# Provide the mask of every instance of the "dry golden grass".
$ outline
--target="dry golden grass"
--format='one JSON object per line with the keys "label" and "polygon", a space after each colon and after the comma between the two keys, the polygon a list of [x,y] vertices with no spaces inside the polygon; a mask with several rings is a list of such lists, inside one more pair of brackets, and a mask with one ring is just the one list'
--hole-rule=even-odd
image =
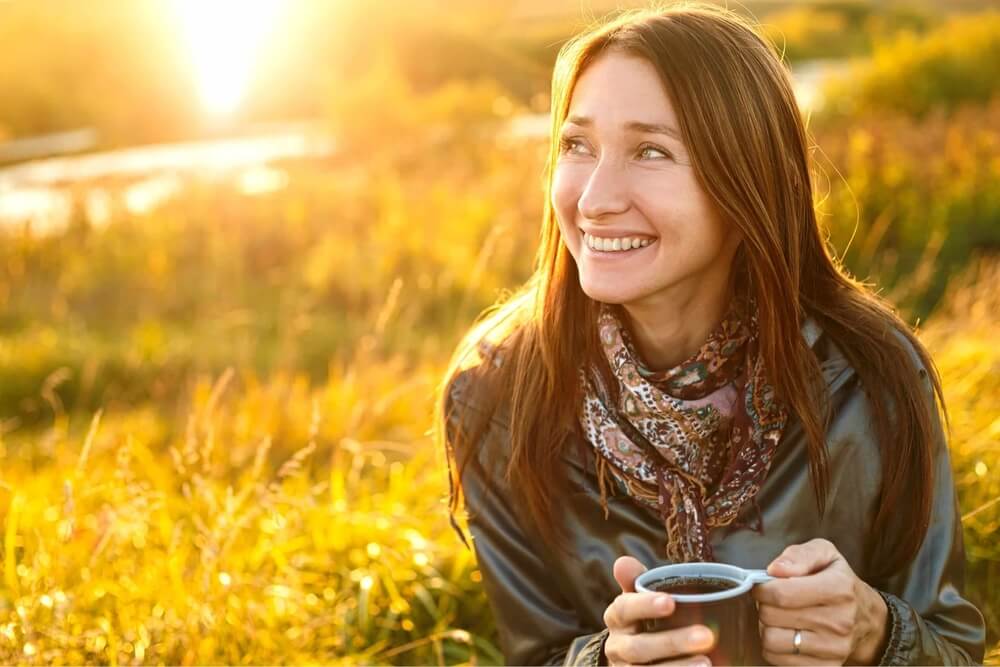
{"label": "dry golden grass", "polygon": [[[42,461],[7,457],[0,494],[4,531],[4,587],[0,600],[0,661],[35,663],[248,663],[410,664],[500,660],[474,560],[449,529],[445,503],[447,488],[440,453],[429,450],[424,425],[429,424],[429,389],[439,369],[428,365],[404,369],[399,360],[371,358],[318,386],[301,375],[261,380],[229,371],[211,382],[203,380],[194,391],[183,434],[165,452],[151,450],[158,424],[140,411],[113,416],[97,412],[86,426],[62,421],[45,431],[36,445],[46,453]],[[999,609],[996,532],[1000,521],[1000,454],[995,445],[1000,426],[995,407],[1000,383],[1000,307],[994,287],[1000,277],[1000,264],[982,263],[973,281],[955,289],[946,307],[922,332],[943,374],[954,429],[951,442],[970,559],[968,589],[995,628]],[[399,430],[395,409],[403,409],[410,426],[396,439],[375,439],[374,432]]]}

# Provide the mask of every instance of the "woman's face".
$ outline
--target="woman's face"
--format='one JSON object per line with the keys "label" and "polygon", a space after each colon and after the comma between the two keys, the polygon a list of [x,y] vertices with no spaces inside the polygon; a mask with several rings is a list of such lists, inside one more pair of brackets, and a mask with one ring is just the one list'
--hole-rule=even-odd
{"label": "woman's face", "polygon": [[[560,154],[554,172],[551,201],[564,241],[577,264],[582,290],[590,297],[600,302],[655,306],[661,303],[686,303],[706,289],[706,285],[725,286],[739,239],[739,233],[719,217],[695,175],[689,153],[681,142],[676,113],[654,67],[645,59],[611,51],[594,60],[578,78],[562,130]],[[593,240],[599,249],[589,247]]]}

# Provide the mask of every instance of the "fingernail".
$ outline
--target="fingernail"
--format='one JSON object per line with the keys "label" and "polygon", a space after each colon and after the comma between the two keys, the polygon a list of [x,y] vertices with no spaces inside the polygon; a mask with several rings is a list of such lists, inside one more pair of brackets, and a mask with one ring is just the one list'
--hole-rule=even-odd
{"label": "fingernail", "polygon": [[661,596],[656,599],[654,604],[657,609],[664,611],[670,608],[671,601],[669,597],[665,596]]}
{"label": "fingernail", "polygon": [[692,630],[689,635],[689,641],[693,644],[700,645],[707,642],[711,639],[711,633],[702,628],[697,628],[699,629]]}

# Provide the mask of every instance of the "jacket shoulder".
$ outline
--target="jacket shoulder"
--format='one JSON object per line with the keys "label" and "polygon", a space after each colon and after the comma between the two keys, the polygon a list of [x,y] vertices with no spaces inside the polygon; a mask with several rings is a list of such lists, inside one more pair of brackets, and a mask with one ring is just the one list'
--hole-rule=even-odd
{"label": "jacket shoulder", "polygon": [[[459,421],[466,421],[466,414],[488,418],[492,426],[497,427],[503,431],[509,430],[510,405],[509,392],[505,392],[501,385],[497,365],[484,362],[457,371],[451,378],[446,387],[445,414]],[[474,417],[471,423],[475,423]]]}
{"label": "jacket shoulder", "polygon": [[[922,352],[930,358],[929,352],[918,339],[916,343],[899,328],[893,327],[892,331],[895,336],[900,342],[907,353],[914,368],[926,386],[929,384],[928,377],[928,370],[920,352]],[[912,335],[916,338],[916,334]]]}
{"label": "jacket shoulder", "polygon": [[497,404],[503,393],[498,386],[499,371],[504,365],[510,354],[509,344],[492,342],[482,338],[475,346],[476,356],[454,374],[448,383],[447,389],[449,402],[453,401],[467,408],[486,410]]}
{"label": "jacket shoulder", "polygon": [[[814,351],[828,386],[839,385],[850,376],[855,376],[857,371],[845,354],[842,343],[821,327],[816,318],[810,316],[806,319],[803,329],[803,336]],[[924,385],[925,392],[929,395],[932,390],[926,366],[920,352],[928,353],[918,340],[916,345],[913,340],[896,325],[890,327],[893,335],[905,350],[910,361]]]}

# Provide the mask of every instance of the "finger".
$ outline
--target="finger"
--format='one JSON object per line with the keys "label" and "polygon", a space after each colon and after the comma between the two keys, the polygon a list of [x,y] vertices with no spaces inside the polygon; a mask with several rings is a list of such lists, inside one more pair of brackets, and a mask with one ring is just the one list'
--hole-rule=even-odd
{"label": "finger", "polygon": [[765,651],[762,656],[767,664],[781,666],[789,665],[792,666],[814,666],[837,665],[838,667],[844,663],[826,658],[820,658],[812,656],[804,655],[771,654]]}
{"label": "finger", "polygon": [[759,604],[758,609],[758,618],[763,625],[777,627],[806,629],[821,633],[829,634],[837,636],[845,636],[850,634],[853,628],[853,620],[854,615],[849,605],[818,606],[799,609],[787,609],[767,604]]}
{"label": "finger", "polygon": [[814,539],[802,544],[790,545],[773,561],[768,565],[767,574],[778,577],[794,577],[808,575],[824,569],[831,563],[841,558],[840,553],[832,543],[824,539]]}
{"label": "finger", "polygon": [[699,625],[694,625],[664,631],[626,635],[618,633],[610,635],[606,642],[605,652],[609,657],[614,656],[630,664],[646,664],[657,660],[681,658],[689,660],[695,656],[709,652],[715,643],[715,637],[709,628]]}
{"label": "finger", "polygon": [[667,616],[673,613],[675,606],[674,600],[668,593],[636,592],[623,592],[617,596],[606,609],[604,615],[604,623],[608,629],[634,633],[638,632],[638,622],[644,619],[652,619]]}
{"label": "finger", "polygon": [[636,558],[629,556],[622,556],[615,560],[613,567],[613,575],[620,586],[623,592],[635,592],[634,582],[637,577],[648,569]]}
{"label": "finger", "polygon": [[799,609],[812,606],[831,605],[849,602],[853,597],[853,582],[850,576],[845,576],[839,568],[833,567],[815,574],[773,580],[753,587],[751,594],[759,604],[767,604],[788,609]]}
{"label": "finger", "polygon": [[840,661],[835,664],[841,664],[846,659],[850,652],[850,639],[846,637],[837,637],[800,628],[800,635],[801,639],[798,654],[795,653],[794,641],[795,629],[782,627],[764,626],[761,635],[762,648],[765,653],[794,659],[807,658],[828,661]]}

